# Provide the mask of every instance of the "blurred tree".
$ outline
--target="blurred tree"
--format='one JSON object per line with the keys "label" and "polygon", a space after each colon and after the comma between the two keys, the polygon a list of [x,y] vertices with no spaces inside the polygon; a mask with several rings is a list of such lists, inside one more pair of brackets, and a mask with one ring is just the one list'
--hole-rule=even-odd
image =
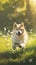
{"label": "blurred tree", "polygon": [[25,21],[26,27],[30,32],[32,28],[32,14],[30,13],[32,13],[30,5],[30,0],[26,0],[26,14]]}

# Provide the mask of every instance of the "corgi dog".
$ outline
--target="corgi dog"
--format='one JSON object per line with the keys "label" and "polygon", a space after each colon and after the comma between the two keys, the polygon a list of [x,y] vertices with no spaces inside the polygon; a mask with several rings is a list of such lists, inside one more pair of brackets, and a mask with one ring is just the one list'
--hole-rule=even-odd
{"label": "corgi dog", "polygon": [[12,42],[13,42],[12,46],[14,50],[17,46],[18,47],[24,48],[28,40],[28,35],[25,29],[23,21],[21,24],[17,24],[15,21],[13,25],[12,36]]}

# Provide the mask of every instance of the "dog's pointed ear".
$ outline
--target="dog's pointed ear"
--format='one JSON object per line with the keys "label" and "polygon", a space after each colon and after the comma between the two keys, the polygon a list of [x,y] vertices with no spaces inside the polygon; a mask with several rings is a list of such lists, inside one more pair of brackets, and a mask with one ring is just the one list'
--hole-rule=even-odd
{"label": "dog's pointed ear", "polygon": [[24,26],[24,22],[23,23],[22,21],[21,26]]}
{"label": "dog's pointed ear", "polygon": [[16,21],[15,23],[14,21],[13,27],[15,28],[17,25]]}

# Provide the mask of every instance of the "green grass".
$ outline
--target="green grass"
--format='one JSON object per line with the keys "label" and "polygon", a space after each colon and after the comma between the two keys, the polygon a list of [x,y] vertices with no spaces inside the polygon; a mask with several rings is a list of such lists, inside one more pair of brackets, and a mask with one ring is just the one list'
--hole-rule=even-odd
{"label": "green grass", "polygon": [[13,65],[13,64],[17,65],[18,63],[18,65],[22,64],[29,65],[27,64],[32,65],[36,65],[36,34],[32,34],[30,35],[29,36],[28,42],[25,48],[24,50],[23,48],[23,50],[19,48],[19,49],[14,51],[13,49],[12,51],[12,41],[10,36],[2,35],[0,35],[0,65],[2,64],[3,65]]}

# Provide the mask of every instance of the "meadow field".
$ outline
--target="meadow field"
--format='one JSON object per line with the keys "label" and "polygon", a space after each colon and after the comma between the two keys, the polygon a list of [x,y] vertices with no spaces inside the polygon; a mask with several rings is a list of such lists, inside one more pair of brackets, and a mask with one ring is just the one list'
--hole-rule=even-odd
{"label": "meadow field", "polygon": [[26,65],[36,65],[36,34],[30,34],[29,37],[27,44],[25,48],[24,50],[23,48],[23,50],[19,48],[18,50],[13,50],[12,47],[12,43],[13,45],[11,38],[11,36],[10,35],[6,35],[0,34],[0,65],[21,65],[19,64],[23,65],[21,64]]}

